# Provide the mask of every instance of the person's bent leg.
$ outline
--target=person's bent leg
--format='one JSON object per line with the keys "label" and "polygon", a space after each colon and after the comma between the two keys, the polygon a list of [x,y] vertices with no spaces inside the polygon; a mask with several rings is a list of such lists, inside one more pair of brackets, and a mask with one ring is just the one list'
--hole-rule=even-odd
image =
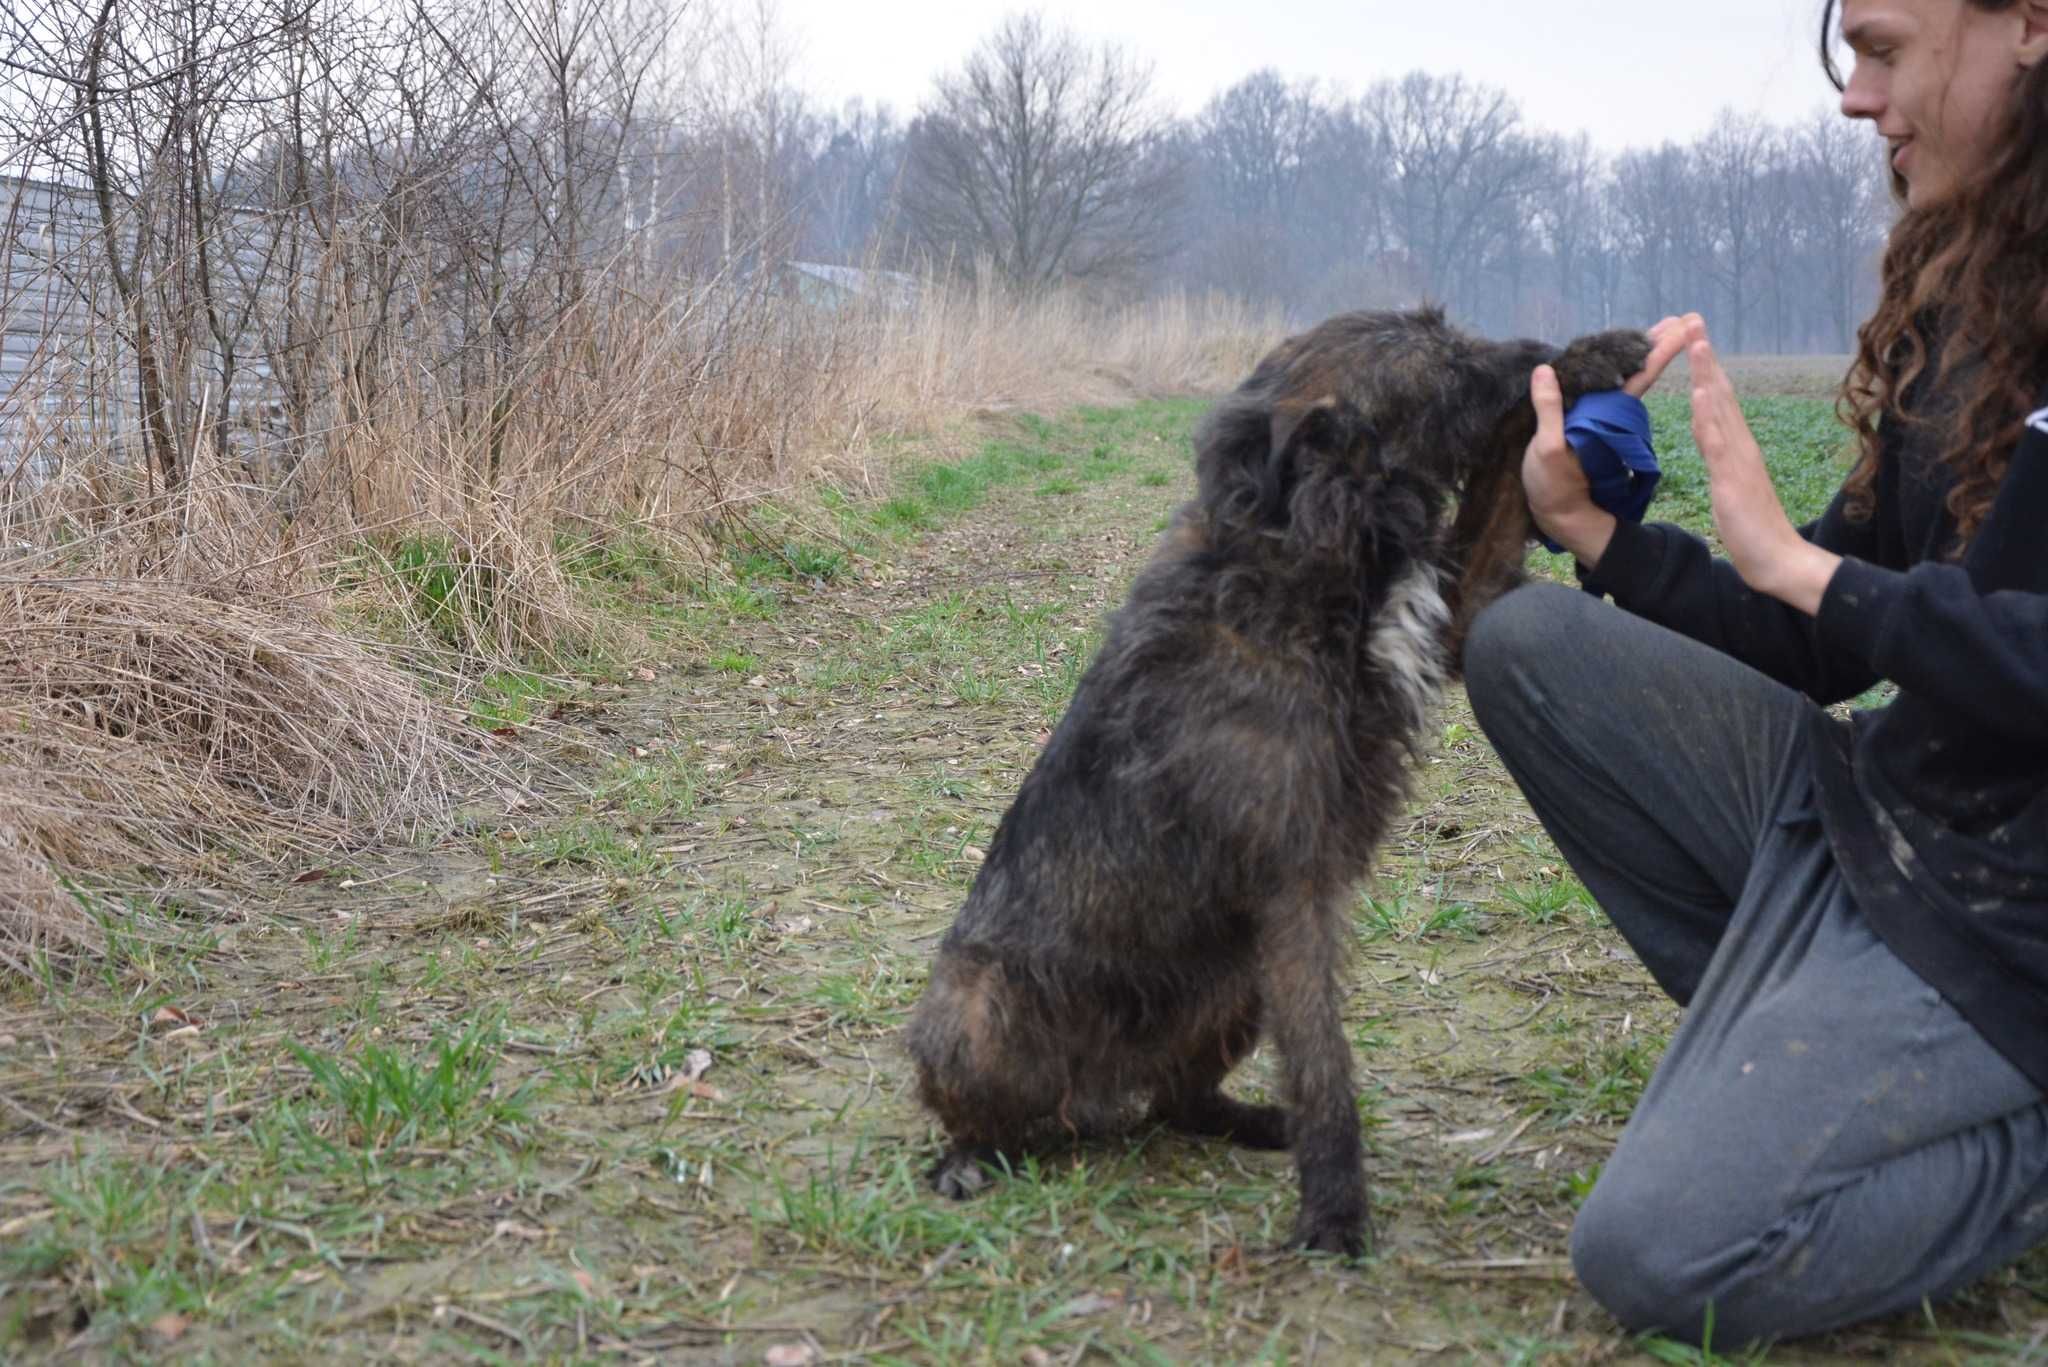
{"label": "person's bent leg", "polygon": [[1720,1348],[1815,1333],[1910,1308],[1923,1298],[1954,1292],[2048,1237],[2048,1104],[2037,1089],[1872,933],[1846,893],[1822,832],[1792,793],[1714,964],[1572,1230],[1572,1256],[1581,1283],[1631,1331],[1657,1330]]}
{"label": "person's bent leg", "polygon": [[1569,588],[1537,583],[1506,594],[1478,617],[1468,639],[1463,670],[1475,717],[1562,853],[1665,990],[1682,1003],[1689,1000],[1728,923],[1770,811],[1779,780],[1801,751],[1806,699],[1719,652]]}

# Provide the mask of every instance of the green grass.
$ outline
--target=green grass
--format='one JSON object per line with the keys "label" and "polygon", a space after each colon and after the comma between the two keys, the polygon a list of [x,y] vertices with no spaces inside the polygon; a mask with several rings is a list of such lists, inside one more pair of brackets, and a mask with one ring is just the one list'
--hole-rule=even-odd
{"label": "green grass", "polygon": [[[801,511],[764,509],[686,573],[640,537],[606,530],[562,547],[583,591],[648,615],[672,668],[592,677],[558,715],[538,673],[486,679],[479,723],[552,719],[515,747],[522,802],[488,800],[457,837],[352,852],[313,883],[260,888],[219,915],[207,898],[99,901],[112,946],[99,968],[0,988],[0,1091],[28,1117],[0,1107],[0,1358],[33,1360],[748,1360],[815,1335],[825,1358],[878,1362],[1729,1361],[1620,1331],[1559,1273],[1566,1232],[1677,1019],[1534,825],[1454,692],[1433,731],[1415,802],[1354,916],[1359,939],[1342,972],[1384,1257],[1360,1267],[1278,1253],[1298,1202],[1290,1160],[1136,1127],[1078,1141],[1057,1132],[977,1202],[952,1204],[923,1182],[937,1142],[902,1047],[902,1028],[1004,807],[1068,699],[1144,547],[1189,482],[1187,439],[1200,402],[1092,410],[1015,424],[942,473],[904,466],[879,501],[827,490]],[[1967,1309],[1793,1352],[1790,1360],[1974,1361],[2025,1350],[2036,1269],[1986,1286]],[[1279,1095],[1274,1053],[1264,1048],[1228,1084],[1250,1101]],[[1832,484],[1817,448],[1793,451],[1786,486]],[[1788,405],[1777,440],[1820,427],[1814,412]],[[1696,524],[1702,507],[1679,478],[1670,511]],[[175,1345],[152,1325],[190,1322]]]}
{"label": "green grass", "polygon": [[1668,1042],[1662,1037],[1636,1033],[1623,1041],[1594,1042],[1576,1057],[1532,1070],[1523,1080],[1524,1087],[1547,1114],[1563,1125],[1593,1121],[1619,1125],[1633,1110]]}
{"label": "green grass", "polygon": [[470,705],[471,724],[485,730],[523,727],[535,721],[546,704],[569,691],[561,681],[525,671],[500,671],[487,675],[478,683]]}
{"label": "green grass", "polygon": [[689,592],[702,576],[677,550],[638,530],[629,528],[591,532],[557,532],[554,548],[565,572],[589,586],[671,595]]}
{"label": "green grass", "polygon": [[349,1149],[372,1161],[432,1139],[452,1146],[495,1137],[517,1138],[534,1123],[531,1094],[525,1087],[502,1089],[494,1084],[502,1047],[502,1028],[497,1022],[473,1021],[454,1035],[439,1037],[423,1050],[407,1051],[371,1043],[353,1057],[336,1057],[293,1042],[287,1048],[309,1074],[325,1123],[303,1132],[320,1149]]}
{"label": "green grass", "polygon": [[1538,926],[1549,926],[1562,920],[1590,918],[1597,913],[1597,908],[1589,892],[1573,878],[1535,880],[1503,887],[1500,896],[1519,915]]}

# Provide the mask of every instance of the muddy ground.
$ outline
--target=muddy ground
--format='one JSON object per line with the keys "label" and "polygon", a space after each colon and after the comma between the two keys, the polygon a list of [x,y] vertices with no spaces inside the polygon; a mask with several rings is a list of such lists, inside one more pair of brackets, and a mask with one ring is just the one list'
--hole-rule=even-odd
{"label": "muddy ground", "polygon": [[[1441,706],[1407,817],[1355,909],[1359,941],[1346,1017],[1364,1090],[1380,1247],[1358,1265],[1275,1252],[1296,1207],[1287,1158],[1145,1132],[1047,1157],[971,1206],[945,1203],[920,1182],[935,1136],[911,1098],[896,1035],[989,835],[1166,514],[1189,490],[1185,435],[1201,405],[1181,401],[1039,419],[991,418],[937,467],[907,456],[898,496],[778,519],[716,579],[628,577],[613,588],[655,625],[658,649],[607,674],[514,698],[491,745],[506,771],[448,831],[282,874],[257,898],[192,891],[145,915],[93,974],[11,986],[0,1000],[0,1346],[19,1359],[777,1362],[1711,1361],[1730,1356],[1626,1337],[1573,1283],[1565,1251],[1571,1219],[1678,1019],[1557,857],[1455,695]],[[1998,1277],[1957,1304],[1771,1355],[1771,1361],[2002,1361],[2040,1351],[2048,1329],[2036,1266]],[[1255,1097],[1273,1080],[1263,1051],[1234,1084]]]}

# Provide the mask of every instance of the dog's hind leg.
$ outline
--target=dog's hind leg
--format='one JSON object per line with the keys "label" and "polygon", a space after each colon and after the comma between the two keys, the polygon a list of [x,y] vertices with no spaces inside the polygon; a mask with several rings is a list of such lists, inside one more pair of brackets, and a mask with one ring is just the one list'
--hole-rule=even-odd
{"label": "dog's hind leg", "polygon": [[954,1199],[969,1199],[987,1188],[1004,1155],[1015,1156],[1033,1122],[1053,1115],[1061,1093],[1059,1061],[1055,1052],[1042,1047],[1031,1002],[1020,999],[999,963],[985,958],[942,951],[908,1029],[906,1046],[916,1064],[919,1096],[946,1130],[947,1147],[927,1175],[937,1192]]}
{"label": "dog's hind leg", "polygon": [[1289,1147],[1286,1113],[1278,1106],[1246,1103],[1224,1095],[1220,1090],[1212,1088],[1207,1092],[1178,1100],[1172,1110],[1155,1109],[1155,1115],[1172,1129],[1194,1136],[1220,1139],[1253,1149],[1283,1150]]}
{"label": "dog's hind leg", "polygon": [[1261,1005],[1256,985],[1247,982],[1239,992],[1226,995],[1218,1011],[1207,1013],[1183,1034],[1185,1059],[1169,1079],[1154,1091],[1152,1119],[1184,1134],[1225,1140],[1256,1149],[1286,1149],[1289,1144],[1285,1111],[1276,1106],[1248,1104],[1226,1096],[1219,1090],[1223,1078],[1253,1051],[1259,1037]]}
{"label": "dog's hind leg", "polygon": [[1290,1137],[1301,1190],[1301,1208],[1292,1242],[1305,1249],[1356,1255],[1371,1245],[1367,1190],[1349,1044],[1342,1030],[1338,970],[1344,960],[1339,902],[1322,890],[1303,887],[1273,900],[1260,944],[1267,1026],[1280,1054],[1291,1127]]}

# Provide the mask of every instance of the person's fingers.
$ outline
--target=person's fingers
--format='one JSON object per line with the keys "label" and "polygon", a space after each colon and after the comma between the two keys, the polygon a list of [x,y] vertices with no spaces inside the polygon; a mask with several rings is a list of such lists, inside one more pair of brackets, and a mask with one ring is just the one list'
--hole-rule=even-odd
{"label": "person's fingers", "polygon": [[1693,341],[1687,352],[1692,374],[1693,433],[1704,460],[1712,467],[1737,454],[1737,443],[1749,434],[1737,394],[1709,339],[1702,335]]}
{"label": "person's fingers", "polygon": [[1624,392],[1639,398],[1648,393],[1658,382],[1667,368],[1686,348],[1691,333],[1683,320],[1665,320],[1671,326],[1659,325],[1661,331],[1652,330],[1652,350],[1642,370],[1624,382]]}
{"label": "person's fingers", "polygon": [[1549,366],[1537,366],[1531,374],[1530,393],[1537,420],[1534,444],[1547,450],[1564,447],[1564,413],[1561,389],[1555,370]]}
{"label": "person's fingers", "polygon": [[1695,440],[1710,469],[1725,448],[1711,378],[1717,367],[1710,343],[1703,339],[1690,342],[1686,350],[1691,370],[1691,392],[1692,424]]}

